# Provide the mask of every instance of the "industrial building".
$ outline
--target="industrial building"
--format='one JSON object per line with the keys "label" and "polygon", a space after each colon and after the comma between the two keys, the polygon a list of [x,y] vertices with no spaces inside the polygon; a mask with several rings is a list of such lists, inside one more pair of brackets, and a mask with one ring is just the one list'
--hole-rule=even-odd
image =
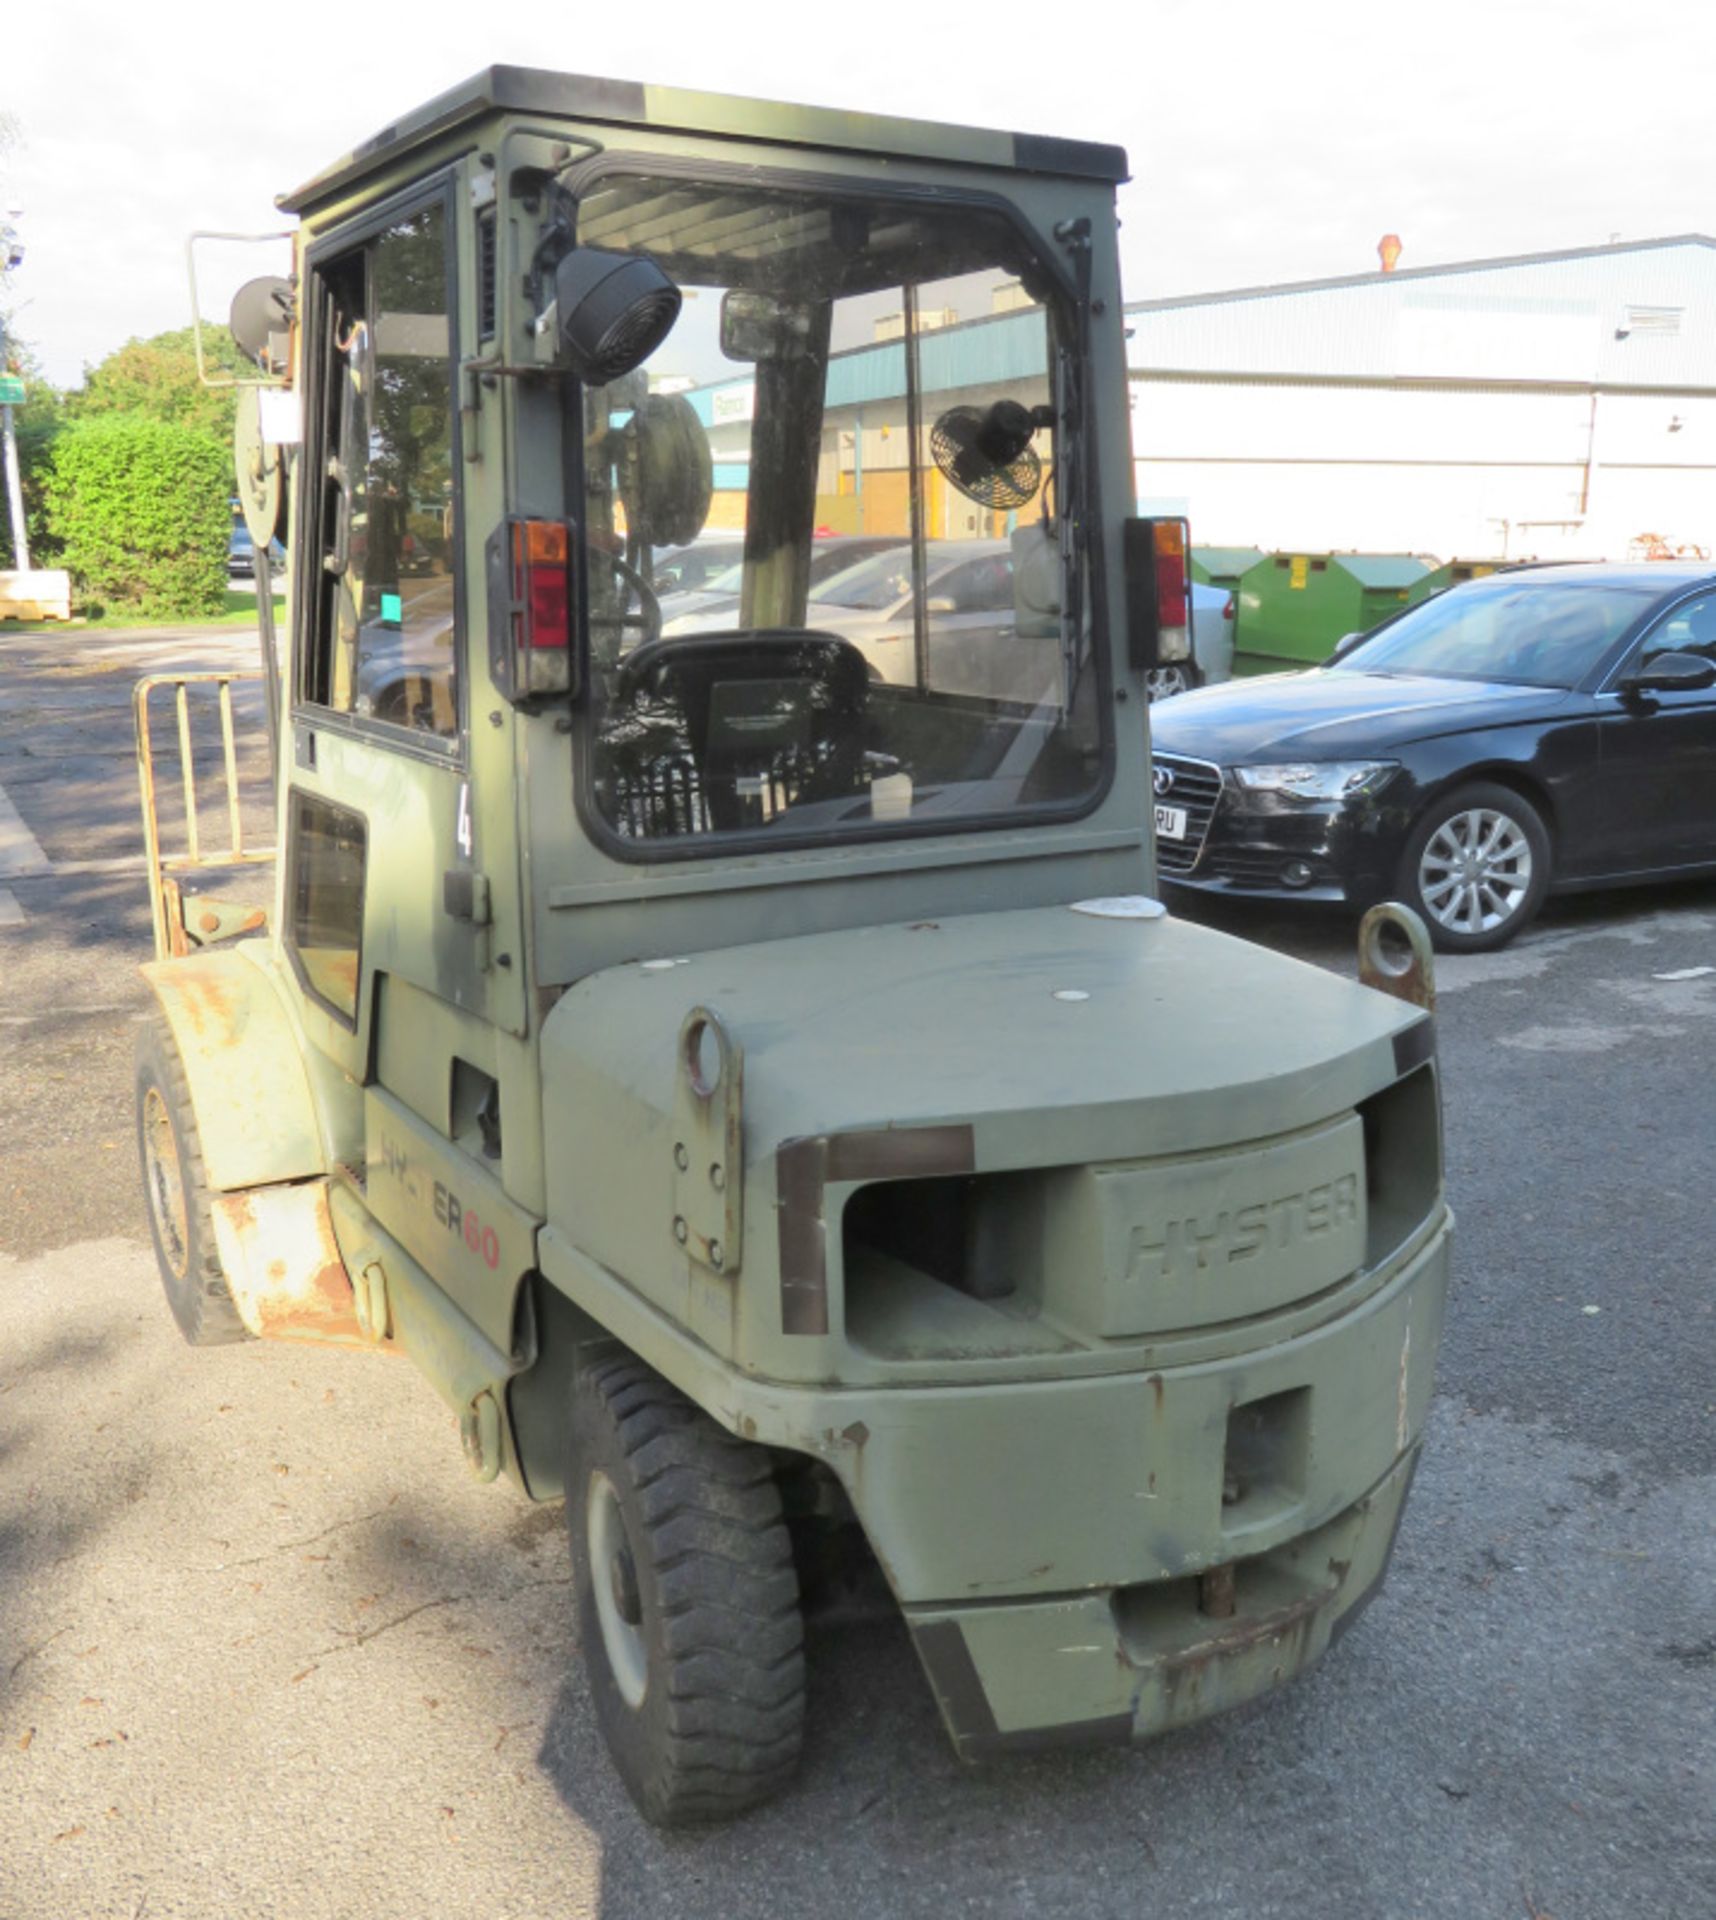
{"label": "industrial building", "polygon": [[[1197,545],[1236,545],[1273,552],[1415,554],[1441,560],[1643,556],[1716,551],[1716,239],[1689,236],[1134,303],[1126,310],[1136,488],[1141,510],[1187,514]],[[928,426],[949,405],[1046,399],[1044,317],[1013,281],[971,278],[927,291],[920,312],[919,458],[929,538],[1004,533],[1007,518],[985,513],[944,483],[928,457]],[[880,314],[831,361],[818,507],[820,524],[837,533],[906,531],[909,428],[901,315]],[[712,525],[743,524],[753,385],[748,369],[684,388],[710,434],[716,469]]]}
{"label": "industrial building", "polygon": [[1716,239],[1689,236],[1137,303],[1127,308],[1137,489],[1143,509],[1185,511],[1197,541],[1314,552],[1350,550],[1460,557],[1643,557],[1716,551]]}

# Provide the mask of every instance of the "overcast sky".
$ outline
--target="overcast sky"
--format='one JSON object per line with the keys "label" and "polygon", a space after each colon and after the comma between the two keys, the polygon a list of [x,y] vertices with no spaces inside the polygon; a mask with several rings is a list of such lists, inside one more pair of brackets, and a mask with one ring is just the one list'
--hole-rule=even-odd
{"label": "overcast sky", "polygon": [[1404,267],[1716,228],[1716,6],[1696,0],[1627,7],[1612,0],[1246,3],[874,0],[839,6],[800,0],[506,6],[310,0],[254,8],[16,0],[0,29],[0,110],[19,121],[25,142],[0,185],[0,206],[20,205],[27,258],[8,289],[18,330],[61,384],[124,341],[188,322],[183,236],[194,227],[256,231],[276,223],[272,199],[427,97],[490,63],[505,62],[1116,142],[1128,148],[1134,179],[1121,193],[1126,292],[1134,298],[1372,270],[1383,233],[1401,235]]}

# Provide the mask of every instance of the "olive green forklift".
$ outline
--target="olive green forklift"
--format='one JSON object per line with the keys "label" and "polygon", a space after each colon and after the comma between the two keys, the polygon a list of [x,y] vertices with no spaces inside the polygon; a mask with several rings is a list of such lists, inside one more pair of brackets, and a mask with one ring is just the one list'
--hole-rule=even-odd
{"label": "olive green forklift", "polygon": [[[268,919],[197,892],[160,850],[147,781],[158,949],[138,1080],[142,1172],[169,1306],[191,1343],[270,1337],[408,1354],[456,1412],[469,1468],[566,1507],[587,1683],[617,1768],[644,1813],[662,1824],[733,1815],[793,1774],[804,1712],[803,1608],[858,1562],[886,1581],[961,1756],[1143,1738],[1261,1696],[1314,1662],[1378,1588],[1419,1452],[1449,1275],[1427,944],[1408,914],[1380,908],[1362,930],[1363,986],[1165,915],[1154,897],[1153,818],[1201,833],[1220,787],[1151,779],[1145,676],[1186,651],[1185,528],[1133,520],[1113,148],[497,67],[418,109],[289,195],[294,271],[239,295],[233,329],[257,368],[240,410],[239,483],[255,542],[280,853]],[[723,541],[731,557],[725,597],[668,590],[671,555]],[[267,554],[276,531],[289,545],[286,631],[273,633]],[[232,678],[215,675],[232,778]]]}

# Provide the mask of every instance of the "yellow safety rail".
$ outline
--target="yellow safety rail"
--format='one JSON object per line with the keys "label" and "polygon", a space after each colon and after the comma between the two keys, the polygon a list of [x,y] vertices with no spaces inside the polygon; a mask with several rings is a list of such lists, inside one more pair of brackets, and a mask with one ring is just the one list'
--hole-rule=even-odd
{"label": "yellow safety rail", "polygon": [[[260,682],[260,672],[200,671],[146,676],[137,683],[133,696],[141,797],[155,944],[160,959],[189,952],[194,936],[187,930],[177,872],[268,863],[275,858],[275,848],[246,849],[244,839],[231,688],[235,682]],[[214,686],[217,693],[225,781],[229,844],[204,851],[192,744],[191,687]],[[185,851],[169,853],[162,850],[150,710],[151,695],[164,688],[173,688],[184,809]],[[216,912],[211,902],[205,931],[218,937],[262,924],[260,910],[233,920],[231,908]]]}

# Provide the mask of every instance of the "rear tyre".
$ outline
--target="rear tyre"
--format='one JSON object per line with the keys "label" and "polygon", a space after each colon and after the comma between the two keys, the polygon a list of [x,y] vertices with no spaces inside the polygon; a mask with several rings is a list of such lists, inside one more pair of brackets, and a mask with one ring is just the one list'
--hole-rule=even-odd
{"label": "rear tyre", "polygon": [[184,1339],[193,1346],[228,1344],[251,1338],[235,1305],[216,1250],[207,1181],[196,1120],[180,1053],[167,1021],[157,1011],[139,1031],[136,1068],[138,1144],[146,1201],[159,1271],[169,1307]]}
{"label": "rear tyre", "polygon": [[1535,918],[1550,885],[1552,856],[1549,833],[1538,810],[1518,793],[1494,783],[1474,782],[1439,800],[1418,821],[1405,844],[1398,879],[1398,893],[1423,917],[1436,949],[1453,952],[1487,951],[1503,946]]}
{"label": "rear tyre", "polygon": [[787,1784],[798,1766],[804,1715],[803,1631],[797,1577],[772,1462],[762,1447],[732,1437],[645,1365],[627,1354],[594,1359],[579,1375],[573,1407],[566,1501],[580,1634],[596,1715],[617,1770],[643,1815],[663,1827],[727,1819],[765,1801]]}

